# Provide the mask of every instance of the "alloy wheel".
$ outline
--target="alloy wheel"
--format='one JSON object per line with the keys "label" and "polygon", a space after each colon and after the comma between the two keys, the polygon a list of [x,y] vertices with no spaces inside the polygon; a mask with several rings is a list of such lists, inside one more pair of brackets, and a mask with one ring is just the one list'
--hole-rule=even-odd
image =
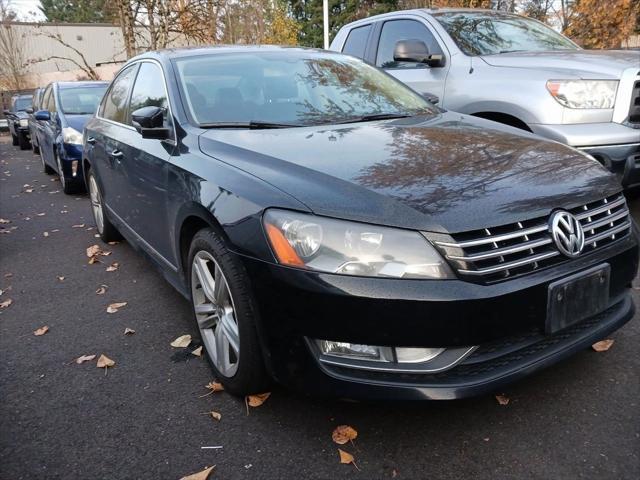
{"label": "alloy wheel", "polygon": [[104,230],[104,217],[103,210],[100,193],[94,176],[90,174],[89,179],[89,189],[91,205],[94,218],[98,231],[101,235]]}
{"label": "alloy wheel", "polygon": [[238,369],[240,349],[240,335],[239,328],[236,318],[234,302],[226,279],[219,265],[209,252],[202,250],[196,253],[193,260],[191,284],[193,304],[196,318],[203,342],[210,358],[217,371],[226,377],[233,377]]}

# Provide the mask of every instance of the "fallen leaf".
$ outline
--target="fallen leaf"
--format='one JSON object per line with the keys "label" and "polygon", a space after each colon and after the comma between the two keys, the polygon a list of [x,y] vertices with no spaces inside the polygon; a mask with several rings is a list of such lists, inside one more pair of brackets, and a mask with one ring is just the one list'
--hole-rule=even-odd
{"label": "fallen leaf", "polygon": [[186,348],[191,342],[191,335],[182,335],[170,343],[171,346],[177,348]]}
{"label": "fallen leaf", "polygon": [[221,383],[212,381],[204,387],[212,391],[210,392],[212,393],[222,391],[224,391],[224,387]]}
{"label": "fallen leaf", "polygon": [[271,394],[271,392],[266,392],[266,393],[251,395],[247,395],[246,400],[247,404],[252,407],[258,407],[262,405],[269,397]]}
{"label": "fallen leaf", "polygon": [[136,333],[136,331],[135,330],[128,327],[126,327],[124,331],[124,335],[132,335]]}
{"label": "fallen leaf", "polygon": [[107,273],[108,272],[112,272],[118,270],[119,266],[119,263],[117,262],[113,262],[110,266],[106,268]]}
{"label": "fallen leaf", "polygon": [[106,293],[108,286],[106,285],[101,285],[96,291],[95,293],[98,295],[102,295]]}
{"label": "fallen leaf", "polygon": [[60,281],[64,281],[65,280],[65,276],[59,276],[56,278]]}
{"label": "fallen leaf", "polygon": [[42,213],[37,213],[36,216],[44,216],[47,214],[44,212],[40,212]]}
{"label": "fallen leaf", "polygon": [[33,333],[36,336],[41,336],[45,334],[49,331],[49,327],[45,325],[45,326],[42,327],[35,330]]}
{"label": "fallen leaf", "polygon": [[27,188],[29,189],[25,189],[24,192],[27,193],[32,193],[33,191],[33,189],[31,188]]}
{"label": "fallen leaf", "polygon": [[191,352],[191,354],[200,357],[202,354],[202,345]]}
{"label": "fallen leaf", "polygon": [[97,362],[97,367],[100,368],[104,368],[113,367],[115,364],[115,362],[103,354],[101,354]]}
{"label": "fallen leaf", "polygon": [[46,237],[48,237],[49,236],[49,232],[45,231],[44,233],[43,231],[43,236]]}
{"label": "fallen leaf", "polygon": [[6,224],[11,223],[11,221],[7,219],[0,218],[0,224]]}
{"label": "fallen leaf", "polygon": [[13,303],[12,299],[8,299],[0,303],[0,308],[3,309],[8,307]]}
{"label": "fallen leaf", "polygon": [[72,225],[72,228],[84,228],[85,226],[85,224],[75,224],[77,225]]}
{"label": "fallen leaf", "polygon": [[199,472],[182,477],[180,480],[207,480],[215,467],[215,464],[214,466],[208,467],[203,470]]}
{"label": "fallen leaf", "polygon": [[510,400],[507,396],[503,395],[496,395],[495,397],[497,401],[500,405],[508,405],[510,401]]}
{"label": "fallen leaf", "polygon": [[94,360],[96,356],[95,354],[93,355],[83,355],[75,359],[75,363],[77,364],[81,364],[85,362]]}
{"label": "fallen leaf", "polygon": [[13,274],[11,273],[6,273],[4,276],[5,278],[9,278],[13,276]]}
{"label": "fallen leaf", "polygon": [[214,419],[218,421],[220,421],[222,416],[219,412],[213,411],[208,412],[208,414]]}
{"label": "fallen leaf", "polygon": [[86,249],[86,256],[90,258],[95,256],[99,254],[101,250],[99,246],[100,245],[94,244]]}
{"label": "fallen leaf", "polygon": [[54,229],[50,232],[55,233],[61,231],[58,229]]}
{"label": "fallen leaf", "polygon": [[597,342],[592,345],[593,350],[597,352],[601,352],[608,351],[614,343],[614,339],[606,339],[601,341]]}
{"label": "fallen leaf", "polygon": [[338,449],[340,461],[341,464],[353,464],[355,468],[359,470],[359,469],[356,464],[353,455],[341,449]]}
{"label": "fallen leaf", "polygon": [[115,241],[112,241],[108,242],[108,245],[112,245],[111,246],[119,244],[121,242]]}
{"label": "fallen leaf", "polygon": [[127,305],[127,302],[118,302],[108,305],[106,312],[110,314],[118,312],[119,309]]}
{"label": "fallen leaf", "polygon": [[332,434],[332,439],[336,444],[343,445],[357,438],[358,433],[355,429],[348,425],[340,425],[335,428]]}

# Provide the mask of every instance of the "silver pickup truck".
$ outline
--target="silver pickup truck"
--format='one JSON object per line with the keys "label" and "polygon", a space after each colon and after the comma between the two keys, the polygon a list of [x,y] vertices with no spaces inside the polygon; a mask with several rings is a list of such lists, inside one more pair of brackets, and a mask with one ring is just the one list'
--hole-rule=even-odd
{"label": "silver pickup truck", "polygon": [[428,95],[443,108],[500,122],[570,145],[588,153],[620,176],[624,186],[629,186],[640,183],[640,51],[599,51],[582,49],[570,40],[538,21],[512,14],[488,10],[460,9],[420,9],[395,12],[363,19],[344,26],[332,41],[331,49],[356,56],[385,70],[420,93]]}

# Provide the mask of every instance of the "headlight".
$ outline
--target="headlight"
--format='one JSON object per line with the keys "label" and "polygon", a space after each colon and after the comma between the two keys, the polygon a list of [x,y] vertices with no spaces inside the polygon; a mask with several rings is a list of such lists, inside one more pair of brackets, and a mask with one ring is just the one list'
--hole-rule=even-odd
{"label": "headlight", "polygon": [[569,108],[580,109],[609,109],[614,107],[616,91],[619,82],[616,80],[551,80],[547,82],[546,86],[551,95],[562,105]]}
{"label": "headlight", "polygon": [[22,127],[27,127],[28,125],[28,119],[20,119],[19,121],[19,125]]}
{"label": "headlight", "polygon": [[74,129],[70,127],[66,127],[62,129],[63,142],[65,143],[78,145],[82,145],[83,141],[81,133]]}
{"label": "headlight", "polygon": [[263,217],[264,224],[268,239],[279,263],[289,266],[325,272],[356,276],[433,279],[455,278],[452,271],[427,240],[419,232],[332,219],[294,212],[278,210],[268,210]]}

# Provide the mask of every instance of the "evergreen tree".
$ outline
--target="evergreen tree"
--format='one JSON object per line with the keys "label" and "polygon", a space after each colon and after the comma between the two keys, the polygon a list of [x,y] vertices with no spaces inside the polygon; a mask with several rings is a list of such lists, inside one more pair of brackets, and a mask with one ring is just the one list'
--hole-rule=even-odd
{"label": "evergreen tree", "polygon": [[40,0],[40,8],[48,22],[71,23],[113,23],[114,13],[114,8],[109,0]]}

